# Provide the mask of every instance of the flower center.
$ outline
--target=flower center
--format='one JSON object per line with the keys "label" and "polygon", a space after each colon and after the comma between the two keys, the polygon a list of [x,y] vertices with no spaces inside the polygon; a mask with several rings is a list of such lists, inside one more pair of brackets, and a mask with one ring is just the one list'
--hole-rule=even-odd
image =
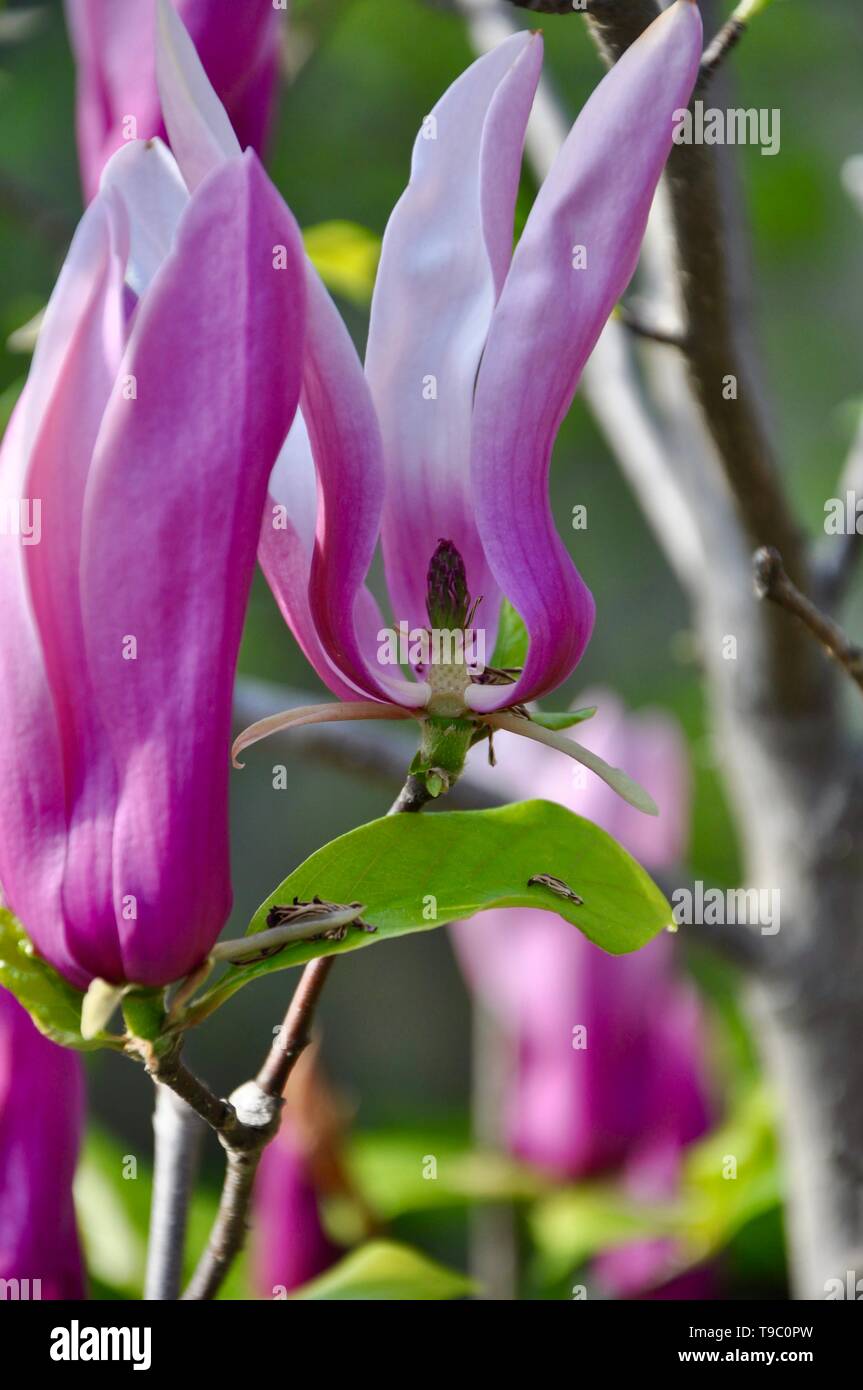
{"label": "flower center", "polygon": [[483,634],[473,632],[470,623],[479,601],[471,605],[463,558],[452,541],[441,539],[433,555],[428,569],[426,604],[430,624],[429,660],[423,672],[423,678],[431,688],[432,694],[427,707],[431,714],[456,717],[466,712],[465,691],[473,682],[472,672],[484,665]]}

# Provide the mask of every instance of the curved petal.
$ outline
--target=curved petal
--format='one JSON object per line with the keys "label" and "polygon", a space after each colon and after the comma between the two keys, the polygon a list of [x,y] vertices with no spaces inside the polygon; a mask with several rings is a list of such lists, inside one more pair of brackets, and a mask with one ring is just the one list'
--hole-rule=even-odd
{"label": "curved petal", "polygon": [[422,707],[430,696],[429,686],[402,678],[379,665],[369,641],[366,578],[376,547],[383,498],[384,482],[379,431],[372,401],[353,343],[315,269],[307,263],[308,310],[303,382],[302,406],[318,477],[318,520],[309,591],[311,614],[324,649],[343,676],[365,694],[411,707]]}
{"label": "curved petal", "polygon": [[170,250],[189,197],[177,164],[170,152],[161,140],[155,138],[147,141],[132,141],[120,148],[107,163],[101,177],[100,192],[112,192],[121,199],[128,217],[130,232],[130,247],[125,279],[138,298],[143,296]]}
{"label": "curved petal", "polygon": [[472,707],[489,710],[533,698],[563,681],[579,660],[593,625],[593,602],[554,527],[546,489],[552,445],[585,363],[610,312],[633,273],[653,194],[672,142],[673,112],[688,103],[701,54],[701,21],[692,0],[676,0],[621,57],[587,102],[537,197],[495,311],[477,382],[472,453],[472,477],[479,530],[494,577],[529,627],[530,645],[525,671],[514,687],[475,687]]}
{"label": "curved petal", "polygon": [[[76,985],[86,985],[91,970],[117,968],[117,947],[107,940],[89,968],[68,937],[63,885],[67,848],[80,855],[82,873],[90,875],[89,900],[96,910],[110,904],[111,817],[114,792],[113,770],[93,724],[87,673],[80,659],[81,619],[77,601],[82,499],[91,452],[122,353],[122,293],[125,263],[122,220],[115,202],[100,197],[87,211],[78,229],[45,314],[28,381],[5,436],[0,457],[0,494],[5,512],[27,500],[40,511],[36,544],[9,532],[0,537],[0,728],[0,877],[7,899],[41,952]],[[82,775],[79,757],[85,746],[91,759],[85,813],[75,835],[73,807]]]}
{"label": "curved petal", "polygon": [[493,308],[511,258],[514,213],[525,130],[542,60],[541,36],[524,32],[513,36],[474,64],[453,83],[424,122],[414,146],[410,182],[392,214],[385,233],[371,312],[366,370],[382,431],[387,485],[382,534],[388,585],[396,618],[414,627],[426,626],[426,570],[440,538],[453,541],[465,562],[470,593],[485,598],[480,618],[487,619],[489,650],[493,645],[499,591],[488,569],[474,519],[469,477],[470,425],[475,379]]}
{"label": "curved petal", "polygon": [[309,725],[330,722],[347,722],[359,720],[402,720],[414,717],[409,711],[399,706],[373,701],[353,700],[341,703],[328,703],[299,707],[269,716],[252,724],[235,739],[231,752],[234,767],[241,768],[245,765],[238,761],[238,755],[248,747],[278,732]]}
{"label": "curved petal", "polygon": [[624,771],[611,766],[588,748],[565,736],[546,729],[521,716],[506,712],[495,712],[484,721],[493,729],[503,729],[556,749],[586,766],[630,805],[649,815],[658,816],[658,809],[652,797]]}
{"label": "curved petal", "polygon": [[[97,442],[86,499],[82,548],[82,605],[89,669],[119,782],[113,841],[113,899],[122,945],[123,978],[150,986],[186,975],[208,951],[224,922],[230,903],[227,809],[232,685],[269,473],[292,421],[300,385],[304,296],[301,241],[295,224],[252,152],[226,163],[197,190],[182,221],[174,249],[139,309],[120,377],[136,383],[136,400],[114,392]],[[273,261],[277,244],[286,248],[285,261]]]}
{"label": "curved petal", "polygon": [[163,115],[171,146],[190,193],[222,162],[240,154],[241,148],[226,112],[205,72],[192,40],[169,0],[157,0],[155,54],[156,76]]}
{"label": "curved petal", "polygon": [[[308,594],[315,537],[317,506],[316,474],[308,431],[299,411],[271,474],[257,557],[282,614],[309,663],[332,692],[343,700],[362,698],[362,692],[344,678],[328,656],[321,642],[312,616]],[[367,590],[357,603],[369,609],[369,626],[375,634],[383,624],[373,596]]]}
{"label": "curved petal", "polygon": [[[77,136],[84,186],[88,199],[96,193],[101,170],[109,156],[131,138],[147,139],[165,134],[154,68],[156,0],[66,0],[67,19],[77,66]],[[273,106],[279,42],[279,15],[270,0],[176,0],[176,11],[199,55],[201,66],[226,109],[240,148],[250,145],[260,152]],[[212,131],[225,135],[224,124],[217,119]],[[182,100],[173,109],[178,115],[185,112]]]}

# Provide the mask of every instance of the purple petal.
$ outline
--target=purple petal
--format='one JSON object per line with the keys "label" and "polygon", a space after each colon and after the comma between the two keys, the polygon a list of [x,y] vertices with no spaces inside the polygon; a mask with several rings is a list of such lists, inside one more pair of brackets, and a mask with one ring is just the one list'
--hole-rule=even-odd
{"label": "purple petal", "polygon": [[[362,699],[362,692],[344,678],[327,654],[318,634],[309,604],[309,586],[314,549],[317,512],[317,487],[315,466],[305,421],[299,411],[271,475],[258,552],[260,563],[281,612],[308,661],[328,688],[342,700]],[[371,637],[381,628],[383,621],[373,596],[367,590],[358,596],[358,617],[365,610]]]}
{"label": "purple petal", "polygon": [[[10,904],[44,954],[75,983],[83,986],[98,964],[87,965],[68,936],[63,884],[67,852],[79,856],[81,872],[88,876],[88,910],[111,912],[111,840],[110,805],[115,781],[89,698],[90,682],[82,654],[81,623],[76,601],[83,497],[90,456],[122,354],[122,294],[125,257],[116,240],[123,235],[117,203],[100,199],[85,213],[49,304],[28,380],[5,437],[0,458],[0,495],[7,506],[28,497],[41,505],[40,543],[23,545],[13,533],[0,537],[0,724],[5,732],[0,742],[0,881]],[[115,930],[101,944],[98,966],[120,967]],[[76,797],[80,816],[70,809]],[[52,645],[47,649],[40,624]]]}
{"label": "purple petal", "polygon": [[138,299],[142,297],[170,251],[189,196],[175,160],[161,140],[155,138],[148,141],[132,141],[120,148],[111,158],[103,171],[99,187],[103,193],[113,192],[122,202],[129,220],[130,244],[125,280]]}
{"label": "purple petal", "polygon": [[[396,617],[414,627],[426,626],[425,589],[427,565],[441,537],[453,541],[466,563],[469,592],[484,599],[480,615],[493,645],[499,591],[487,567],[474,516],[469,477],[470,432],[474,385],[491,315],[511,257],[514,212],[525,129],[542,61],[541,36],[521,32],[472,65],[451,86],[426,119],[414,146],[410,181],[387,225],[372,306],[366,370],[381,425],[387,481],[383,542],[388,585]],[[436,399],[427,399],[429,378],[436,379]]]}
{"label": "purple petal", "polygon": [[312,265],[307,266],[308,313],[303,382],[302,407],[318,476],[318,509],[316,545],[312,561],[309,594],[312,615],[322,645],[344,678],[365,694],[411,707],[424,706],[429,694],[427,686],[409,681],[378,664],[370,630],[365,583],[377,543],[384,487],[379,430],[371,398],[352,340]]}
{"label": "purple petal", "polygon": [[[227,809],[232,685],[268,477],[293,416],[299,389],[302,352],[303,285],[301,244],[297,227],[251,152],[219,169],[195,194],[183,219],[174,250],[139,309],[120,376],[136,379],[137,400],[115,391],[103,422],[89,479],[82,539],[81,605],[93,690],[120,784],[113,814],[113,897],[123,956],[123,978],[152,986],[179,977],[201,960],[222,927],[230,904]],[[123,658],[128,637],[138,644],[134,661]],[[273,264],[276,246],[285,247],[285,269]],[[79,877],[79,865],[70,863],[66,880]]]}
{"label": "purple petal", "polygon": [[254,1209],[255,1230],[254,1253],[254,1282],[261,1298],[271,1299],[282,1288],[290,1292],[320,1274],[334,1261],[338,1252],[323,1231],[316,1192],[310,1177],[308,1160],[287,1117],[275,1141],[265,1149],[255,1186]]}
{"label": "purple petal", "polygon": [[[38,1032],[27,1013],[5,989],[0,989],[0,1280],[19,1281],[19,1293],[11,1297],[74,1300],[84,1298],[84,1276],[71,1194],[81,1134],[84,1098],[83,1075],[79,1056],[50,1042]],[[22,1280],[31,1280],[27,1293],[20,1290]]]}
{"label": "purple petal", "polygon": [[168,0],[156,0],[156,75],[164,120],[172,148],[190,193],[224,160],[240,154],[240,145],[227,114],[206,73],[191,37]]}
{"label": "purple petal", "polygon": [[[495,311],[477,382],[471,473],[479,530],[494,577],[529,627],[530,645],[525,671],[513,687],[474,687],[473,708],[488,710],[533,698],[563,682],[579,659],[593,627],[593,602],[556,531],[548,500],[547,475],[554,438],[570,403],[582,369],[614,305],[632,275],[654,191],[672,143],[673,111],[688,104],[701,53],[701,21],[692,0],[678,0],[629,48],[588,100],[538,195]],[[577,247],[586,248],[586,269],[575,268]]]}
{"label": "purple petal", "polygon": [[[66,0],[67,19],[77,65],[77,123],[78,147],[86,196],[92,199],[98,187],[99,176],[108,158],[130,138],[146,139],[166,135],[156,82],[154,38],[156,7],[154,0]],[[261,151],[272,111],[279,42],[279,17],[270,0],[177,0],[176,9],[239,139],[232,152],[249,145]],[[172,115],[187,116],[182,97],[172,103]],[[133,116],[137,127],[130,133],[127,121]],[[171,92],[176,95],[176,73]]]}

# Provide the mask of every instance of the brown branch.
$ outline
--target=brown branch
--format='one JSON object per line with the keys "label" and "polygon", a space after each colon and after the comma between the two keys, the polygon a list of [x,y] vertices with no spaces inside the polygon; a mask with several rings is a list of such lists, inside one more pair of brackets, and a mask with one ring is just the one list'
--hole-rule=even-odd
{"label": "brown branch", "polygon": [[[808,587],[808,573],[802,537],[780,481],[744,305],[748,295],[741,292],[739,269],[729,248],[738,243],[730,233],[736,190],[726,186],[727,165],[720,165],[717,147],[695,144],[674,144],[665,170],[685,333],[683,353],[692,390],[722,467],[749,550],[768,544],[780,550],[795,581]],[[762,625],[762,661],[752,680],[789,711],[813,709],[823,694],[816,665],[794,631],[765,613]],[[632,4],[607,6],[588,17],[587,23],[607,62],[614,62],[660,12],[655,0],[632,0]]]}
{"label": "brown branch", "polygon": [[863,649],[852,643],[841,628],[796,587],[785,572],[781,555],[775,548],[763,547],[756,551],[753,560],[756,592],[760,598],[769,600],[793,614],[815,638],[830,657],[838,663],[858,686],[863,691]]}
{"label": "brown branch", "polygon": [[198,1078],[187,1068],[181,1057],[181,1045],[179,1041],[169,1052],[159,1055],[153,1053],[145,1059],[146,1068],[154,1080],[168,1087],[213,1129],[220,1134],[226,1131],[233,1125],[232,1108],[228,1102],[219,1098]]}
{"label": "brown branch", "polygon": [[318,957],[305,967],[282,1026],[257,1077],[257,1083],[264,1093],[273,1096],[280,1096],[301,1053],[310,1044],[312,1025],[316,1008],[326,980],[335,961],[335,956]]}
{"label": "brown branch", "polygon": [[634,336],[664,345],[671,346],[682,350],[687,347],[686,335],[678,328],[668,327],[653,321],[638,307],[634,307],[632,303],[626,304],[622,303],[618,306],[617,314],[621,322]]}
{"label": "brown branch", "polygon": [[[231,1104],[217,1102],[236,1114],[232,1131],[219,1130],[219,1137],[227,1153],[226,1171],[218,1212],[206,1247],[184,1296],[184,1301],[202,1301],[214,1298],[245,1241],[254,1179],[264,1149],[278,1131],[282,1094],[297,1061],[310,1042],[316,1010],[323,988],[335,962],[334,956],[316,958],[305,966],[283,1024],[254,1082],[249,1082],[231,1097]],[[424,785],[410,776],[388,814],[420,811],[430,797]],[[239,1144],[234,1142],[233,1133],[239,1137]]]}
{"label": "brown branch", "polygon": [[703,89],[731,51],[736,47],[746,31],[746,24],[732,15],[720,29],[704,51],[701,62],[697,87],[699,91]]}

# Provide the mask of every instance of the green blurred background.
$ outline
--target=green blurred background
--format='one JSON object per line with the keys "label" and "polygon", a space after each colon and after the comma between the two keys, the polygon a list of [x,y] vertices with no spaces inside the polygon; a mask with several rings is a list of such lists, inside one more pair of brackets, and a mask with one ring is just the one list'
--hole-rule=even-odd
{"label": "green blurred background", "polygon": [[[839,181],[842,162],[863,149],[860,81],[863,11],[859,0],[777,0],[744,39],[731,61],[736,104],[781,109],[781,153],[770,159],[751,147],[738,151],[753,231],[755,308],[782,456],[792,492],[811,531],[818,532],[857,419],[863,387],[863,222]],[[462,21],[447,8],[409,0],[297,0],[286,41],[293,77],[285,81],[268,160],[271,173],[302,226],[348,219],[379,236],[407,177],[412,142],[423,115],[472,57]],[[596,633],[566,697],[589,685],[613,685],[633,707],[658,704],[677,714],[689,736],[697,787],[690,862],[693,876],[718,885],[734,883],[738,858],[706,731],[699,671],[691,656],[685,604],[584,405],[577,398],[559,438],[553,468],[553,499],[560,529],[598,601]],[[356,1109],[356,1126],[373,1135],[399,1127],[409,1152],[429,1153],[445,1132],[453,1143],[467,1135],[471,1011],[444,932],[433,932],[351,956],[335,971],[322,1010],[326,1069]],[[81,207],[73,129],[73,70],[60,3],[5,6],[0,72],[0,419],[6,420],[29,361],[7,338],[45,304]],[[302,759],[291,764],[289,791],[272,789],[273,750],[254,749],[233,785],[235,912],[229,931],[239,935],[263,895],[314,847],[386,809],[397,788],[368,783]],[[277,974],[237,997],[191,1041],[191,1059],[223,1094],[254,1069],[284,1007],[290,978]],[[143,1072],[112,1056],[98,1055],[89,1063],[93,1113],[124,1154],[149,1155],[149,1084]],[[780,1221],[774,1200],[742,1222],[724,1257],[727,1293],[783,1294],[784,1276]],[[314,692],[317,688],[260,577],[255,584],[241,664],[243,672]],[[734,978],[693,950],[690,963],[712,1005],[719,1089],[730,1095],[755,1064],[739,1018]],[[562,100],[574,114],[601,73],[599,62],[581,20],[521,16],[546,34],[546,65]],[[465,1211],[457,1200],[432,1216],[402,1215],[395,1230],[455,1264],[464,1263]],[[360,348],[367,318],[358,303],[342,303]],[[588,530],[573,534],[568,521],[576,502],[588,507]],[[219,1157],[212,1148],[207,1172],[215,1184]],[[528,177],[522,186],[522,216],[533,193]],[[848,617],[853,630],[863,630],[860,608]],[[723,18],[732,6],[701,7]],[[540,1279],[527,1292],[550,1292]]]}

